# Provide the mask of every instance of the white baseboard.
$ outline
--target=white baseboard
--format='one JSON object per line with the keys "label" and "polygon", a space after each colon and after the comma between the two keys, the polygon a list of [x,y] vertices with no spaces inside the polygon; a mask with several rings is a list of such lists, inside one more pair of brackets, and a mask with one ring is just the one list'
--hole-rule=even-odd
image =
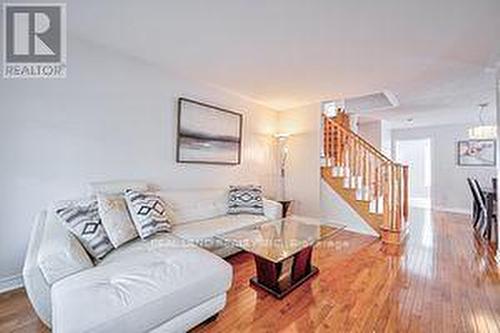
{"label": "white baseboard", "polygon": [[19,288],[23,286],[23,282],[21,274],[8,277],[0,278],[0,293],[2,293],[15,289]]}
{"label": "white baseboard", "polygon": [[432,206],[432,208],[433,210],[442,211],[460,214],[470,215],[471,213],[470,209],[458,208],[454,207],[436,206]]}

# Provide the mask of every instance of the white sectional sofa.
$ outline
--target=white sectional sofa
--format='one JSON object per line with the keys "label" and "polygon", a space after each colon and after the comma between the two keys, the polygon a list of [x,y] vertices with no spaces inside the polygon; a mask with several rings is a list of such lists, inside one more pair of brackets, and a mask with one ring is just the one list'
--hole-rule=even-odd
{"label": "white sectional sofa", "polygon": [[137,239],[116,249],[95,265],[77,240],[63,226],[50,209],[39,214],[33,229],[23,271],[23,277],[28,295],[38,315],[55,333],[90,332],[184,332],[215,315],[224,308],[227,292],[232,282],[232,267],[221,258],[238,251],[215,240],[212,236],[281,216],[281,206],[276,202],[264,200],[264,215],[226,215],[227,192],[223,190],[204,190],[200,191],[159,191],[160,195],[173,206],[175,216],[172,233],[160,233],[144,241]]}

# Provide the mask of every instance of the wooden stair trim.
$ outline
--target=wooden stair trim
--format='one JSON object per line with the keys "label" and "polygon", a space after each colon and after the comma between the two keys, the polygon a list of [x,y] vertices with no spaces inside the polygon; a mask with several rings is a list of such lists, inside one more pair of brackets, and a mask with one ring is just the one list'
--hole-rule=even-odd
{"label": "wooden stair trim", "polygon": [[[352,135],[356,136],[356,139],[360,141],[366,150],[367,149],[371,151],[371,152],[379,157],[386,162],[389,163],[398,164],[393,161],[390,158],[380,151],[370,143],[360,136],[351,130],[346,128],[342,126],[338,126],[337,129],[344,132],[347,135]],[[329,120],[335,123],[337,122],[333,119]]]}
{"label": "wooden stair trim", "polygon": [[369,202],[363,201],[356,199],[355,189],[349,189],[343,187],[343,179],[336,179],[331,176],[331,172],[328,168],[324,167],[321,169],[322,177],[330,187],[333,190],[353,209],[357,212],[360,217],[379,235],[382,236],[382,232],[379,226],[381,225],[382,219],[382,215],[375,213],[369,211]]}
{"label": "wooden stair trim", "polygon": [[[384,238],[387,237],[390,243],[402,241],[407,230],[408,214],[408,167],[395,162],[357,134],[334,119],[323,116],[323,156],[326,167],[322,168],[322,176],[332,189],[340,195],[343,200],[347,201],[350,207],[356,210],[365,221]],[[373,209],[377,212],[372,212],[369,208]],[[397,238],[394,234],[401,234]]]}

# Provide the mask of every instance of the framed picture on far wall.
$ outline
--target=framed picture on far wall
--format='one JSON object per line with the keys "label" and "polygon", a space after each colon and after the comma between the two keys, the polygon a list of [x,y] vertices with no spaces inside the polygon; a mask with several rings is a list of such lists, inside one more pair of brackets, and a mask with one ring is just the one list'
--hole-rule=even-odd
{"label": "framed picture on far wall", "polygon": [[230,165],[236,165],[241,163],[242,121],[242,115],[239,113],[185,98],[179,98],[178,103],[178,121],[177,152],[177,162],[182,163],[196,163]]}
{"label": "framed picture on far wall", "polygon": [[460,166],[490,166],[492,167],[496,165],[496,140],[488,139],[484,140],[470,140],[458,141],[457,148],[457,164]]}

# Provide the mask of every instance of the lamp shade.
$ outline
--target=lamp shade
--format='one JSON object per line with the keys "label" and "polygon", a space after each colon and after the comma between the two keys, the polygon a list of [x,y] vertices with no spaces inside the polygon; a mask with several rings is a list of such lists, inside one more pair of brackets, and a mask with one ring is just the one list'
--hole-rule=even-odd
{"label": "lamp shade", "polygon": [[468,134],[470,139],[493,139],[497,137],[497,127],[495,126],[489,126],[483,125],[481,126],[477,126],[473,127],[468,130]]}
{"label": "lamp shade", "polygon": [[285,140],[291,135],[288,133],[277,133],[273,135],[275,136],[274,137],[279,140]]}

